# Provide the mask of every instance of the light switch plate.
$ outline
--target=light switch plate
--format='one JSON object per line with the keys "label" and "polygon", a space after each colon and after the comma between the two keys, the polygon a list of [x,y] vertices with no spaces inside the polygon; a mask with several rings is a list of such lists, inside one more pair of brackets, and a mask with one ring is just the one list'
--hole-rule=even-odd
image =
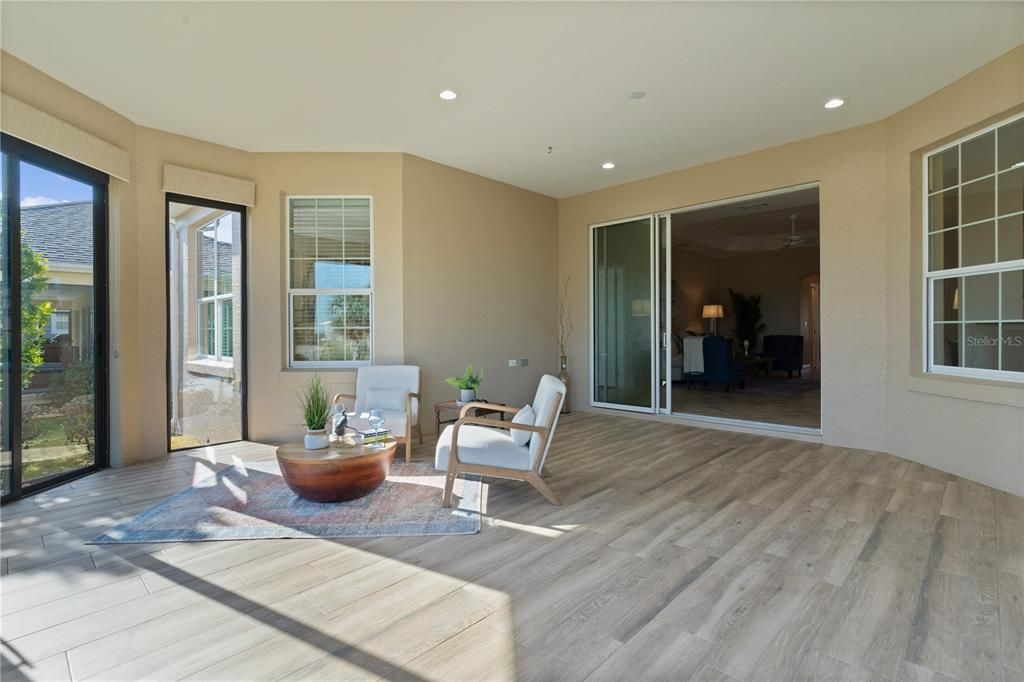
{"label": "light switch plate", "polygon": [[527,358],[524,358],[519,361],[520,366],[528,366],[529,362]]}
{"label": "light switch plate", "polygon": [[511,358],[508,362],[508,366],[511,368],[517,366],[517,360]]}

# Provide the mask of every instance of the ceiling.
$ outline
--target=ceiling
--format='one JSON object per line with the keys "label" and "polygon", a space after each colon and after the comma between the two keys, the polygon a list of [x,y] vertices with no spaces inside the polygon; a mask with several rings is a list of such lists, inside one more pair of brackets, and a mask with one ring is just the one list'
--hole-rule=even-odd
{"label": "ceiling", "polygon": [[225,213],[219,209],[203,206],[173,202],[170,202],[168,206],[169,218],[173,221],[183,224],[193,225],[201,220],[207,219],[211,219],[215,213]]}
{"label": "ceiling", "polygon": [[[805,188],[746,197],[739,197],[704,208],[687,209],[676,212],[672,217],[673,227],[698,223],[705,223],[762,214],[767,212],[792,213],[792,208],[819,204],[819,189],[815,186]],[[739,221],[735,234],[759,234],[753,225],[760,221]],[[815,216],[815,227],[818,220]],[[788,229],[788,219],[786,223]]]}
{"label": "ceiling", "polygon": [[672,242],[674,247],[679,247],[716,257],[736,256],[769,251],[782,251],[784,238],[792,232],[790,216],[796,216],[795,231],[806,240],[800,248],[819,248],[819,208],[818,187],[793,191],[738,199],[725,204],[674,213],[672,217]]}
{"label": "ceiling", "polygon": [[[701,3],[527,3],[79,2],[5,2],[2,7],[2,48],[140,124],[252,151],[404,151],[559,198],[873,121],[888,116],[1024,42],[1022,3],[945,2]],[[847,106],[827,112],[821,104],[835,95],[847,99]],[[460,95],[454,102],[443,102],[437,94],[448,87]],[[611,172],[599,168],[608,159],[618,164]],[[634,90],[647,92],[641,100],[628,97]]]}

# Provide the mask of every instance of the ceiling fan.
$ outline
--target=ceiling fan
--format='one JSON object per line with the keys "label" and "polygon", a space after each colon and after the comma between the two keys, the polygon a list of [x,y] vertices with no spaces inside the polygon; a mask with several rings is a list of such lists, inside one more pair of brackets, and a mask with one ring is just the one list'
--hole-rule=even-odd
{"label": "ceiling fan", "polygon": [[805,245],[808,241],[801,235],[796,233],[796,221],[798,217],[798,214],[792,214],[789,216],[791,223],[791,233],[784,237],[782,247],[784,249],[794,248]]}

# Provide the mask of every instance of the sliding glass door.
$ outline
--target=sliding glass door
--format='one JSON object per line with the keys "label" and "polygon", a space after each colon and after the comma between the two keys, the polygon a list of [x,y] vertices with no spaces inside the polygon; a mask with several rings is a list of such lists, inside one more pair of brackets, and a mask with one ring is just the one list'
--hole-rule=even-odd
{"label": "sliding glass door", "polygon": [[[767,201],[750,205],[765,209],[746,213],[748,197],[698,207],[591,226],[591,345],[591,406],[684,417],[719,423],[751,422],[757,426],[788,430],[820,428],[820,383],[816,366],[804,365],[810,355],[799,350],[815,342],[817,331],[807,332],[799,311],[816,304],[818,291],[803,284],[818,277],[818,187],[812,185],[754,195]],[[742,340],[741,329],[757,327],[750,339]],[[762,294],[767,303],[763,317],[760,309]],[[804,232],[794,231],[799,218]]]}
{"label": "sliding glass door", "polygon": [[656,336],[658,347],[656,366],[657,374],[656,381],[657,385],[658,413],[671,414],[671,407],[673,373],[681,374],[681,365],[673,364],[675,340],[672,336],[673,284],[672,273],[671,216],[667,214],[656,215],[657,236],[656,243],[657,274],[655,286],[657,293]]}
{"label": "sliding glass door", "polygon": [[591,361],[592,390],[591,401],[593,405],[638,411],[652,412],[655,405],[655,335],[654,218],[649,216],[628,221],[592,226],[591,236],[592,338]]}
{"label": "sliding glass door", "polygon": [[0,409],[0,472],[0,488],[4,500],[11,496],[14,489],[14,462],[12,425],[13,419],[11,383],[12,375],[11,359],[14,355],[14,324],[11,300],[11,285],[12,277],[9,250],[10,234],[9,203],[10,189],[8,185],[8,167],[11,162],[5,151],[0,159],[0,191],[2,191],[2,207],[0,207]]}
{"label": "sliding glass door", "polygon": [[243,440],[246,436],[245,387],[245,207],[196,198],[167,195],[168,243],[168,436],[170,451]]}
{"label": "sliding glass door", "polygon": [[7,500],[107,465],[106,278],[106,225],[107,175],[5,135],[2,140],[3,160],[0,265],[2,321],[2,369],[0,373],[0,432],[3,497]]}

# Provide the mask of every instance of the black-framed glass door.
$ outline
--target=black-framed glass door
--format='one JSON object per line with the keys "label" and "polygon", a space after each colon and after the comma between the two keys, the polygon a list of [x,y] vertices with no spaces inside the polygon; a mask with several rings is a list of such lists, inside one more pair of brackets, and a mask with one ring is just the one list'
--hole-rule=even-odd
{"label": "black-framed glass door", "polygon": [[107,341],[107,195],[109,176],[8,135],[2,135],[2,206],[0,222],[0,401],[0,475],[4,502],[109,465]]}
{"label": "black-framed glass door", "polygon": [[167,193],[166,199],[167,241],[167,305],[168,451],[246,440],[246,207],[238,205]]}

